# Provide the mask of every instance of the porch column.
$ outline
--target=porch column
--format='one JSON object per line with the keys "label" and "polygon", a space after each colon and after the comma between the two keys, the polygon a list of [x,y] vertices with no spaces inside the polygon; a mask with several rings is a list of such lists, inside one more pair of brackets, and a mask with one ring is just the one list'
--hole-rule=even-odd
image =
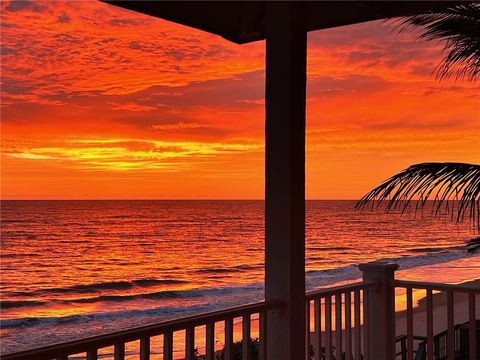
{"label": "porch column", "polygon": [[265,288],[267,301],[282,302],[281,310],[270,312],[267,317],[267,360],[294,360],[305,359],[305,170],[305,118],[306,96],[306,32],[298,27],[296,13],[297,6],[292,2],[266,2],[266,145],[265,234],[266,238],[265,249]]}

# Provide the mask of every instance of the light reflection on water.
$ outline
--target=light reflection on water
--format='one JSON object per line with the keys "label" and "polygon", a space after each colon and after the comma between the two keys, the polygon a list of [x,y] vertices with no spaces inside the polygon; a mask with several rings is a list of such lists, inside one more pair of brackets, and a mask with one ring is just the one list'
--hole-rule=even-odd
{"label": "light reflection on water", "polygon": [[[2,205],[2,300],[3,350],[25,348],[37,344],[79,337],[198,312],[202,312],[261,299],[263,291],[263,201],[4,201]],[[444,268],[433,281],[457,282],[478,276],[478,258],[462,260],[465,256],[464,242],[472,237],[468,224],[458,227],[444,219],[433,219],[427,210],[422,214],[355,213],[351,201],[308,201],[307,206],[307,259],[308,283],[315,287],[358,278],[358,271],[351,265],[376,259],[393,258],[408,270],[398,273],[417,280],[429,274],[420,266],[437,263]],[[38,333],[50,333],[47,340]]]}

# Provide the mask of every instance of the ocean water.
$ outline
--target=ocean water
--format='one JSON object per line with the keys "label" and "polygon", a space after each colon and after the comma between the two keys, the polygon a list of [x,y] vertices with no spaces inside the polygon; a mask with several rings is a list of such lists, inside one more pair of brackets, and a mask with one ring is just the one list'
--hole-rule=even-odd
{"label": "ocean water", "polygon": [[[263,229],[264,203],[260,201],[3,201],[1,221],[1,345],[3,353],[89,336],[130,327],[251,302],[263,299],[264,233]],[[430,268],[438,268],[428,280],[455,282],[480,278],[480,258],[467,255],[464,244],[473,235],[468,224],[458,226],[450,222],[448,216],[436,218],[428,211],[402,214],[385,214],[381,212],[354,212],[352,201],[307,201],[307,285],[311,289],[357,279],[361,276],[354,264],[380,259],[387,259],[399,263],[402,275],[415,279],[431,274]]]}

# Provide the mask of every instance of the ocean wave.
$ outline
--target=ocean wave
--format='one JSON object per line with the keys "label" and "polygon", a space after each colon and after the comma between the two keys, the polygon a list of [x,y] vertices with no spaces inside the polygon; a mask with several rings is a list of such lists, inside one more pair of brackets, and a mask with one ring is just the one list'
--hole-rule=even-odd
{"label": "ocean wave", "polygon": [[[84,303],[111,302],[122,302],[134,300],[139,299],[160,299],[173,298],[188,297],[188,294],[186,291],[159,291],[159,292],[136,294],[118,295],[103,295],[95,297],[80,298],[76,299],[62,300],[54,300],[54,302],[60,302],[65,304]],[[181,296],[184,292],[187,296]]]}
{"label": "ocean wave", "polygon": [[242,286],[229,286],[217,288],[197,288],[185,290],[161,291],[148,293],[121,295],[104,295],[91,298],[67,300],[65,302],[77,303],[82,303],[118,301],[122,302],[127,301],[141,299],[189,299],[193,298],[197,299],[202,297],[209,298],[207,297],[213,298],[221,296],[225,296],[241,294],[243,292],[254,292],[263,290],[263,284],[255,283]]}
{"label": "ocean wave", "polygon": [[41,256],[41,254],[35,253],[16,253],[12,254],[8,253],[2,253],[4,254],[0,254],[0,258],[10,258],[27,257],[36,257]]}
{"label": "ocean wave", "polygon": [[235,269],[244,271],[247,270],[251,270],[262,269],[263,267],[263,265],[259,264],[254,265],[250,265],[244,264],[246,265],[239,265],[232,267]]}
{"label": "ocean wave", "polygon": [[0,302],[0,309],[9,309],[23,307],[28,307],[41,306],[46,304],[46,301],[29,300],[13,301],[7,300],[3,300],[1,301]]}
{"label": "ocean wave", "polygon": [[473,255],[467,253],[465,246],[455,246],[453,247],[448,247],[442,248],[441,252],[433,252],[425,254],[410,256],[405,256],[393,258],[386,258],[382,260],[398,263],[401,269],[409,269],[417,267],[447,262],[466,257],[469,257]]}
{"label": "ocean wave", "polygon": [[312,247],[308,247],[307,250],[312,251],[328,251],[337,250],[335,251],[351,250],[351,247],[326,247],[310,246]]}
{"label": "ocean wave", "polygon": [[114,281],[85,284],[81,284],[64,287],[39,289],[31,292],[13,292],[7,295],[12,296],[35,296],[54,293],[57,294],[75,294],[96,292],[100,292],[103,290],[128,290],[137,287],[143,288],[152,287],[160,285],[175,285],[188,283],[186,281],[173,279],[136,279],[138,280],[126,281]]}
{"label": "ocean wave", "polygon": [[[196,289],[184,292],[184,296],[193,296],[202,295],[209,296],[201,300],[197,299],[194,303],[190,302],[178,306],[166,305],[158,306],[153,308],[141,309],[112,311],[108,312],[54,317],[29,317],[14,319],[15,318],[0,320],[0,328],[4,329],[9,328],[49,325],[72,324],[82,326],[87,322],[117,321],[121,324],[126,324],[125,328],[131,327],[132,318],[138,321],[141,316],[144,322],[153,322],[213,311],[223,308],[227,308],[247,303],[252,303],[262,300],[263,294],[263,284],[250,284],[245,286],[204,289]],[[119,324],[119,328],[123,327]]]}
{"label": "ocean wave", "polygon": [[1,223],[29,223],[33,221],[30,219],[3,219],[2,218]]}
{"label": "ocean wave", "polygon": [[159,307],[150,309],[123,311],[118,311],[105,313],[101,313],[81,315],[72,315],[57,317],[30,317],[15,319],[5,319],[0,321],[0,328],[5,329],[9,328],[24,327],[47,325],[67,324],[72,323],[83,323],[90,321],[96,321],[127,319],[140,316],[155,317],[168,315],[169,316],[199,313],[210,311],[213,309],[212,305],[206,304],[202,304],[185,307]]}
{"label": "ocean wave", "polygon": [[205,274],[216,273],[229,273],[236,272],[237,270],[230,268],[208,268],[204,269],[200,269],[195,271],[197,273]]}
{"label": "ocean wave", "polygon": [[[115,295],[101,295],[97,297],[62,300],[56,300],[65,303],[121,302],[148,299],[152,300],[161,299],[193,299],[196,303],[201,302],[203,306],[191,305],[191,301],[184,303],[180,302],[178,306],[160,306],[154,309],[128,310],[93,314],[77,315],[64,317],[7,319],[1,322],[1,328],[24,326],[34,326],[47,323],[60,323],[104,319],[120,319],[138,315],[145,316],[153,316],[166,315],[162,319],[170,319],[176,316],[184,316],[190,311],[196,313],[239,305],[243,303],[260,300],[263,296],[263,283],[253,283],[244,285],[213,288],[196,288],[184,290],[161,291],[137,294]],[[466,257],[473,256],[466,253],[463,247],[456,246],[425,254],[378,259],[398,263],[401,269],[410,269],[421,266],[443,263]],[[356,264],[341,267],[321,270],[311,270],[306,273],[307,290],[351,280],[361,279],[361,274]],[[156,284],[155,279],[142,279],[143,282],[147,281]],[[19,301],[17,305],[29,306],[25,302]],[[8,305],[13,306],[13,301]]]}
{"label": "ocean wave", "polygon": [[46,301],[0,301],[1,307],[5,304],[8,304],[3,308],[8,309],[18,307],[35,306],[39,306],[61,304],[66,305],[99,303],[102,302],[114,302],[118,303],[130,301],[141,300],[184,299],[214,298],[222,296],[233,296],[247,292],[260,292],[263,288],[263,284],[249,284],[245,286],[236,286],[216,288],[196,288],[185,290],[167,290],[154,292],[119,295],[102,295],[89,297],[69,299],[53,299]]}
{"label": "ocean wave", "polygon": [[255,270],[263,268],[263,266],[259,264],[255,264],[251,265],[247,264],[242,264],[244,265],[239,265],[231,267],[225,268],[210,268],[200,269],[195,271],[196,273],[207,274],[217,274],[228,273],[241,272],[251,270]]}
{"label": "ocean wave", "polygon": [[[380,261],[384,261],[396,263],[402,270],[415,268],[417,267],[447,262],[474,255],[468,254],[463,246],[455,246],[453,247],[445,247],[438,251],[432,251],[425,254],[413,255],[408,255],[397,257],[378,259]],[[321,270],[310,270],[306,272],[307,289],[312,290],[316,288],[345,281],[360,279],[362,275],[357,265],[348,265],[343,267]]]}
{"label": "ocean wave", "polygon": [[449,252],[453,249],[465,249],[465,247],[463,246],[460,246],[456,247],[429,247],[417,248],[413,248],[406,250],[412,253],[426,253],[445,252]]}

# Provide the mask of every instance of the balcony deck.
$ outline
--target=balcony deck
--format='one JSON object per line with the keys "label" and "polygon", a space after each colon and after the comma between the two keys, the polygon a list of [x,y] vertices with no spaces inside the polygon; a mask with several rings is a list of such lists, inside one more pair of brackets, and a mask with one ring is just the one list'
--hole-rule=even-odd
{"label": "balcony deck", "polygon": [[[308,360],[358,359],[375,360],[371,348],[381,336],[378,332],[378,317],[372,316],[390,310],[379,308],[379,303],[389,304],[380,297],[392,297],[397,319],[404,319],[404,324],[392,316],[395,335],[390,345],[395,348],[397,358],[403,360],[478,360],[480,340],[480,288],[474,286],[395,280],[384,283],[367,280],[363,281],[309,292],[305,295],[306,327],[305,347]],[[261,302],[229,309],[158,323],[117,332],[16,353],[2,355],[3,360],[88,359],[111,358],[115,360],[136,359],[146,360],[155,358],[169,360],[177,359],[204,360],[225,359],[266,360],[269,346],[276,346],[266,342],[266,319],[281,310],[282,304]],[[434,306],[434,298],[437,303],[441,296],[446,297],[444,320],[438,315],[439,308]],[[156,337],[161,340],[160,350],[153,351],[152,340]],[[457,310],[460,305],[465,308],[466,319],[462,319]],[[419,291],[425,307],[415,306]],[[223,344],[215,343],[215,336],[220,332],[223,336]],[[461,297],[468,300],[462,302],[455,301]],[[234,342],[238,338],[251,340]],[[111,348],[110,352],[101,350]],[[415,326],[420,323],[427,326]]]}
{"label": "balcony deck", "polygon": [[[72,356],[93,360],[100,357],[99,350],[113,345],[113,356],[115,360],[138,357],[143,360],[151,359],[151,337],[161,336],[163,343],[161,349],[162,359],[172,360],[178,346],[184,349],[176,358],[197,359],[195,336],[198,328],[203,328],[205,341],[205,358],[211,360],[217,357],[214,336],[217,325],[223,330],[224,343],[221,358],[234,360],[235,317],[242,318],[242,337],[246,339],[252,336],[252,318],[258,317],[259,359],[280,360],[315,359],[340,360],[342,352],[348,360],[391,360],[395,353],[395,293],[397,288],[405,289],[407,322],[406,339],[406,356],[408,360],[417,360],[414,347],[415,333],[413,289],[423,289],[426,294],[426,359],[439,358],[434,354],[433,293],[439,290],[446,293],[447,359],[456,360],[455,316],[454,311],[456,293],[468,293],[468,360],[478,360],[477,345],[479,341],[475,332],[477,309],[478,289],[448,286],[441,284],[394,282],[392,269],[370,271],[366,282],[343,287],[323,290],[305,295],[305,167],[307,36],[308,31],[437,9],[465,2],[399,1],[374,2],[370,1],[325,2],[317,1],[237,2],[241,7],[232,7],[229,2],[203,2],[196,5],[192,1],[183,6],[168,1],[115,1],[115,4],[215,33],[240,43],[266,38],[265,113],[265,295],[267,302],[128,330],[96,337],[3,356],[3,360],[67,359]],[[241,358],[253,359],[250,351],[251,341],[244,341],[241,347]],[[140,343],[135,354],[129,354],[131,341]],[[183,344],[177,344],[175,335],[183,331]]]}

